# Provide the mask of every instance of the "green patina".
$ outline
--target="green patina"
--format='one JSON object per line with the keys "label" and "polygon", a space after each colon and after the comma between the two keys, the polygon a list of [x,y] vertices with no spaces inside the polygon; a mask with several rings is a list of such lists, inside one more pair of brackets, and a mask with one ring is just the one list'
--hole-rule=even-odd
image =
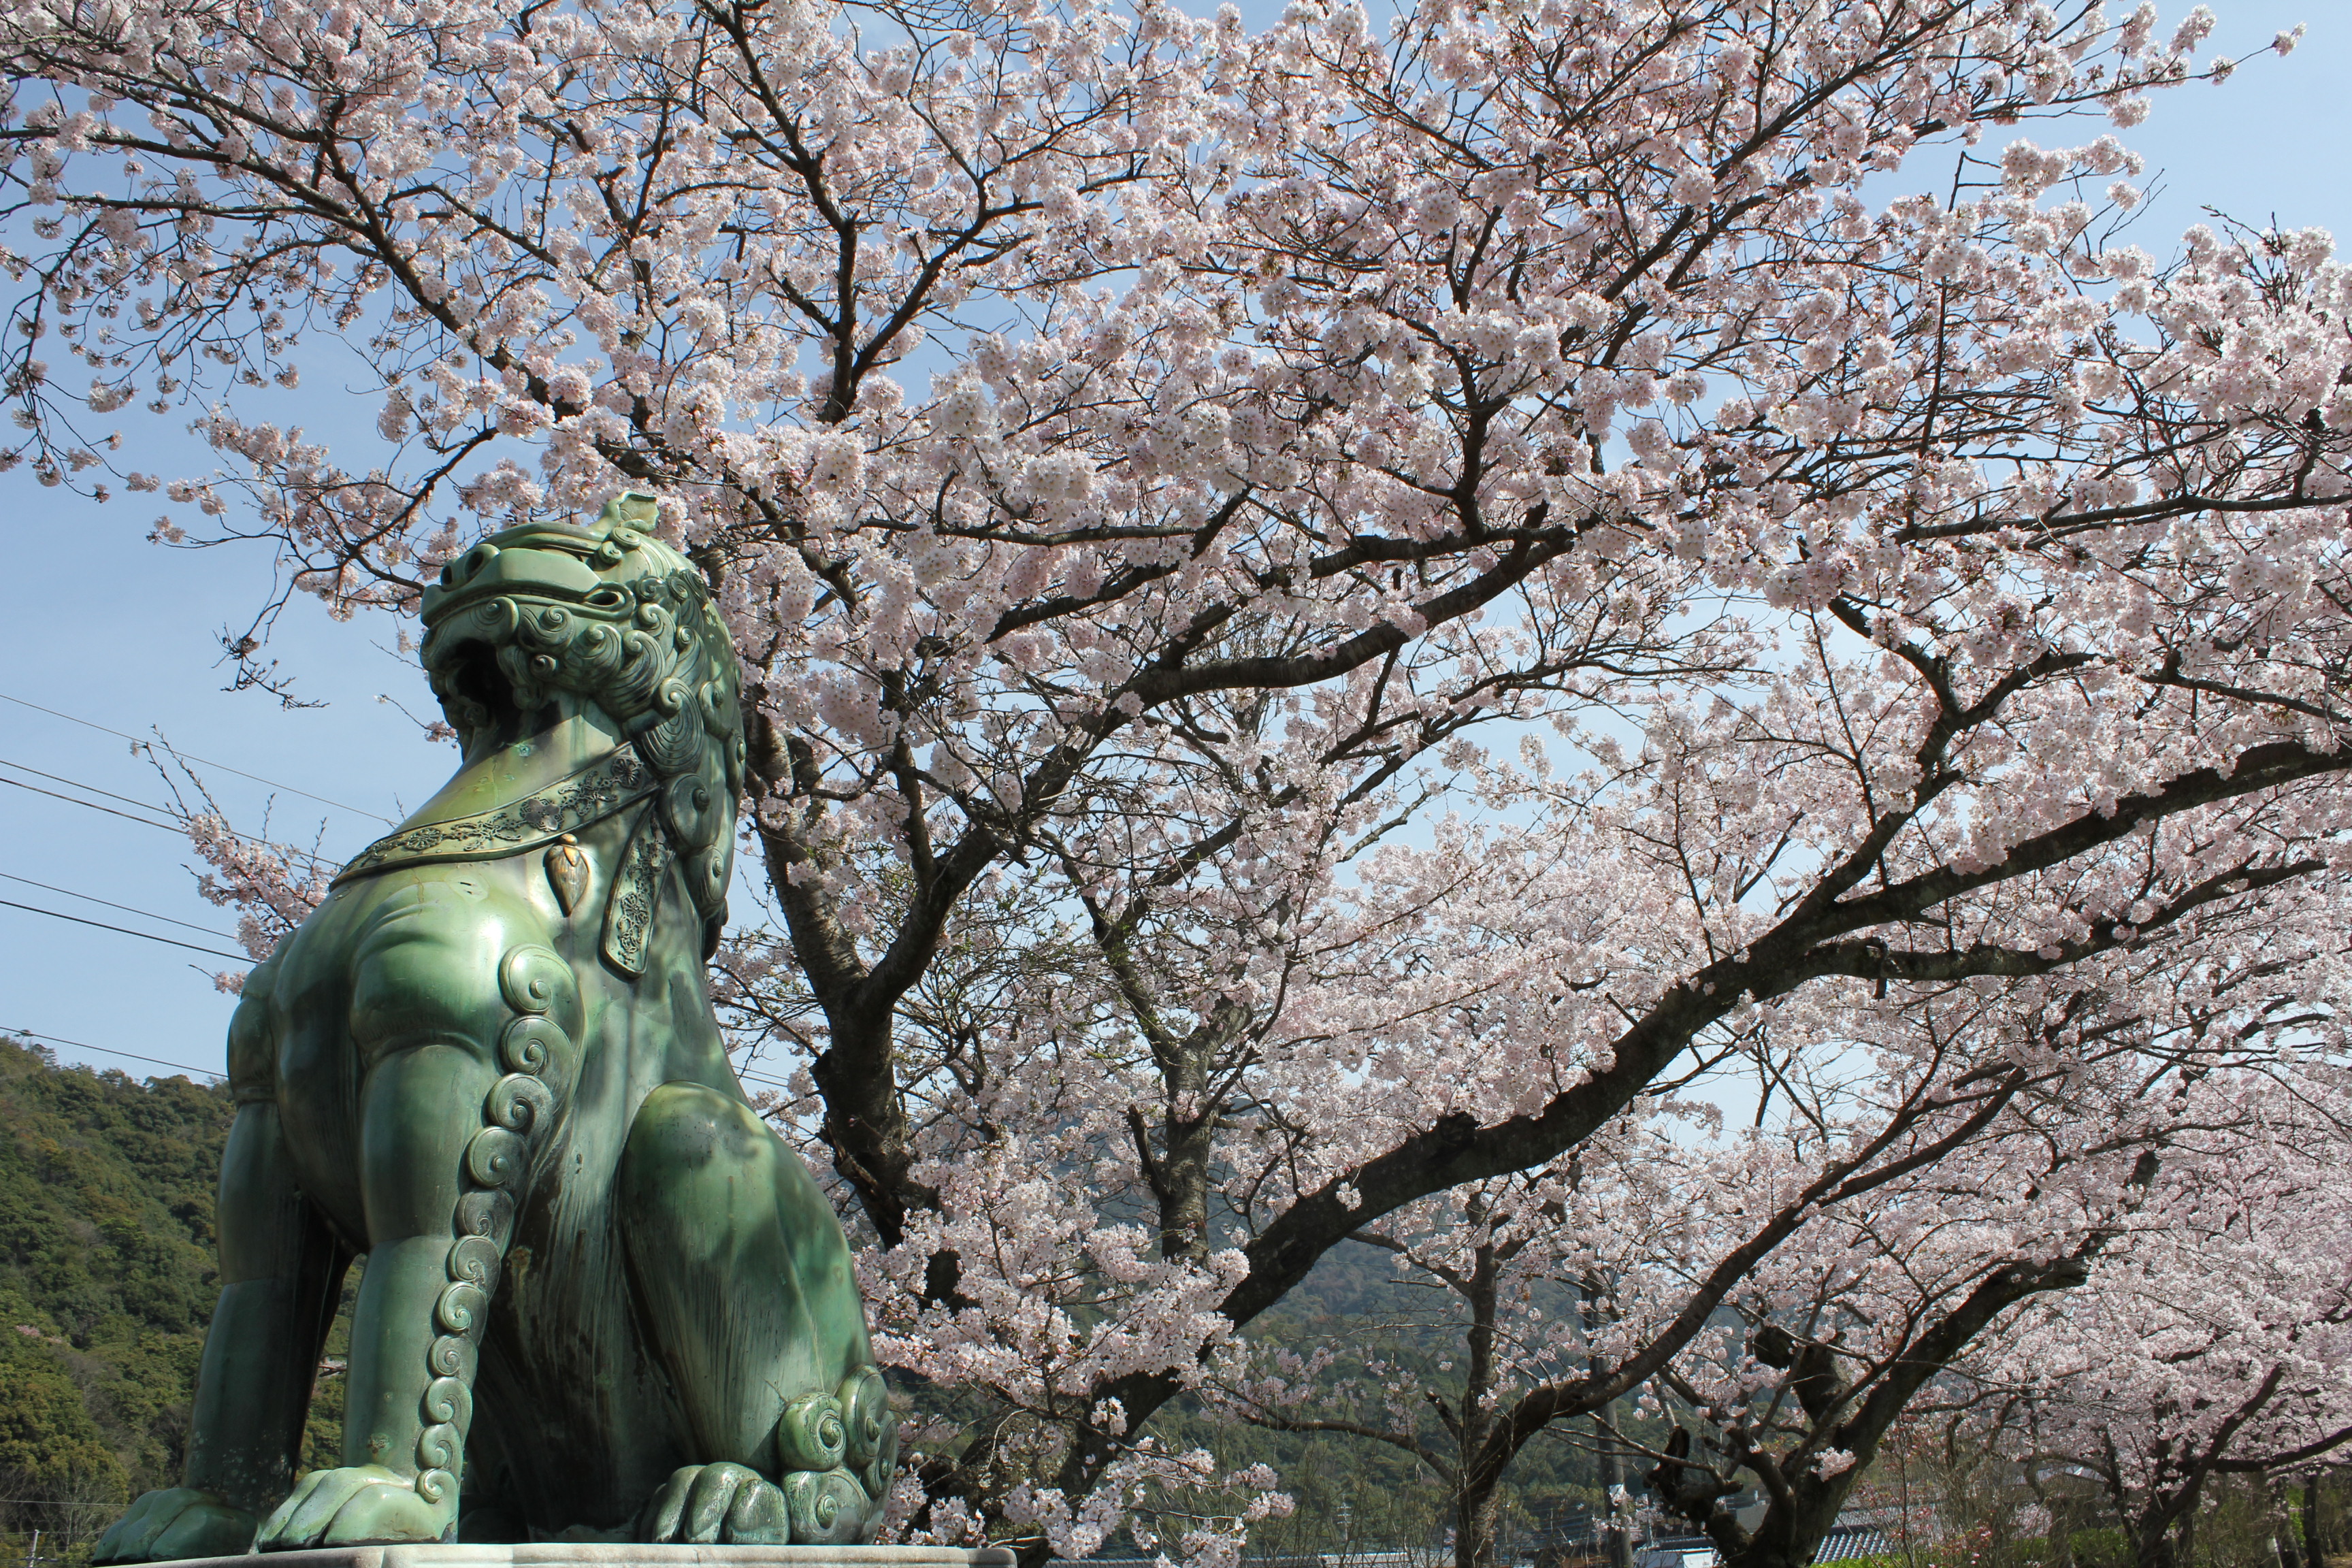
{"label": "green patina", "polygon": [[[744,757],[736,659],[698,573],[646,532],[651,500],[619,498],[591,528],[513,529],[469,551],[424,598],[424,662],[466,754],[457,774],[408,822],[351,861],[319,910],[248,978],[228,1039],[236,1112],[217,1204],[223,1289],[205,1344],[184,1486],[142,1496],[99,1546],[101,1563],[361,1543],[570,1538],[761,1543],[856,1542],[872,1532],[898,1446],[840,1225],[806,1168],[750,1107],[730,1067],[706,991],[704,965],[723,923]],[[293,1478],[318,1354],[350,1259],[368,1256],[353,1319],[342,1466]]]}

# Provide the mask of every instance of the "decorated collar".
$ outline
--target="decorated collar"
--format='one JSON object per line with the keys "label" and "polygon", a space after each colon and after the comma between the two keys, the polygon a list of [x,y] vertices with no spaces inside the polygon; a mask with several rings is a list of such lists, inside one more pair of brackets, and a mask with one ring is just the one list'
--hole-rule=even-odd
{"label": "decorated collar", "polygon": [[334,879],[334,885],[409,863],[500,858],[536,847],[609,816],[652,793],[659,780],[625,743],[585,769],[520,800],[478,815],[404,827],[373,843],[341,869]]}

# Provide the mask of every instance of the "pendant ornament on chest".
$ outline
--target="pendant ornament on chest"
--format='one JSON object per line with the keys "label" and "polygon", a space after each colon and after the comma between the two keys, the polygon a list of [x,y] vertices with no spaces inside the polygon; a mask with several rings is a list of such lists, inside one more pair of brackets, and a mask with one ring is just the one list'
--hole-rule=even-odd
{"label": "pendant ornament on chest", "polygon": [[573,835],[567,833],[547,850],[544,858],[546,874],[558,903],[566,918],[570,917],[585,894],[589,879],[589,863],[584,851],[580,848]]}

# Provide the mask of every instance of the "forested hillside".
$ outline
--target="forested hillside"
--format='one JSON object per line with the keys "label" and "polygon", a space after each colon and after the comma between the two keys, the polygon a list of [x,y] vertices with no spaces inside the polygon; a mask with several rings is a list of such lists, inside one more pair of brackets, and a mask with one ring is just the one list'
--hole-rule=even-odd
{"label": "forested hillside", "polygon": [[[1304,1288],[1251,1328],[1250,1339],[1310,1357],[1322,1351],[1333,1356],[1318,1383],[1335,1394],[1328,1409],[1297,1411],[1300,1416],[1352,1416],[1367,1430],[1411,1431],[1440,1457],[1449,1447],[1435,1399],[1458,1403],[1465,1356],[1460,1301],[1426,1281],[1398,1278],[1390,1255],[1352,1241],[1335,1248],[1321,1259]],[[1271,1465],[1297,1504],[1290,1516],[1268,1521],[1251,1531],[1252,1550],[1278,1557],[1432,1543],[1452,1529],[1446,1484],[1423,1461],[1376,1437],[1338,1431],[1278,1431],[1204,1415],[1188,1400],[1160,1414],[1153,1426],[1167,1440],[1210,1448],[1229,1467],[1262,1462]],[[1505,1483],[1497,1524],[1506,1561],[1534,1552],[1541,1544],[1585,1535],[1596,1510],[1604,1513],[1590,1424],[1569,1422],[1527,1449]],[[1413,1390],[1401,1413],[1370,1391],[1384,1382]],[[1662,1436],[1653,1423],[1636,1423],[1645,1436]],[[1368,1373],[1368,1361],[1388,1370],[1385,1377]],[[1366,1391],[1353,1399],[1339,1392],[1351,1385]]]}
{"label": "forested hillside", "polygon": [[137,1082],[121,1074],[60,1068],[47,1051],[0,1037],[0,1529],[19,1536],[37,1527],[64,1545],[89,1536],[135,1490],[177,1479],[195,1369],[215,1291],[213,1216],[215,1174],[232,1111],[226,1089],[178,1077]]}

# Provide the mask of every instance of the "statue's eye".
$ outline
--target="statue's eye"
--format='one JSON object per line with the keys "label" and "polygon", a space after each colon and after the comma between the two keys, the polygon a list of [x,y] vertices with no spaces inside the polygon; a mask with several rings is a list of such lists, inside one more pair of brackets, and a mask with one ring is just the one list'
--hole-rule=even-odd
{"label": "statue's eye", "polygon": [[500,552],[497,546],[485,542],[476,546],[463,556],[444,568],[443,580],[446,584],[454,585],[466,582],[478,574]]}
{"label": "statue's eye", "polygon": [[608,584],[600,586],[589,592],[583,602],[588,605],[603,609],[611,609],[624,607],[628,603],[628,596],[619,588]]}

